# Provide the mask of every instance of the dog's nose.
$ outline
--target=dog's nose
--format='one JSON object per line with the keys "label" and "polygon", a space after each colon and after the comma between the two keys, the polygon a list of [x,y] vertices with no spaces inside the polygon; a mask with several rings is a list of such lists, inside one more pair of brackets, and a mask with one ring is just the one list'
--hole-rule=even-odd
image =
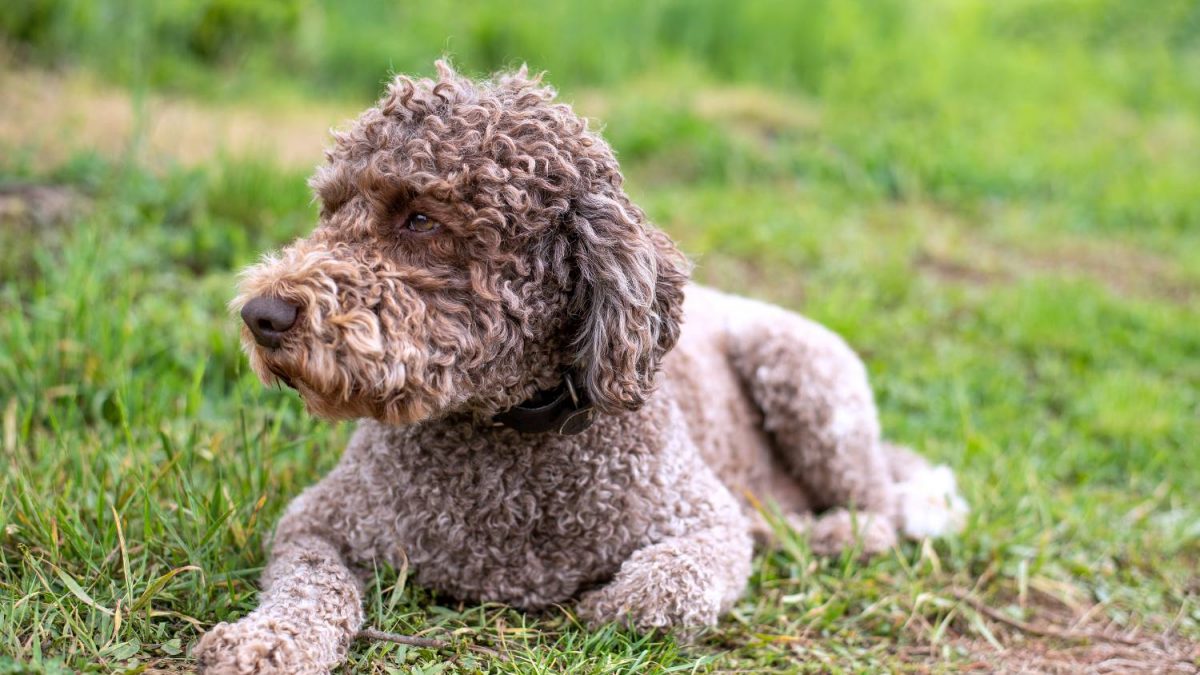
{"label": "dog's nose", "polygon": [[241,310],[241,317],[252,333],[257,343],[263,347],[276,348],[281,344],[283,335],[294,325],[297,314],[297,307],[283,299],[272,296],[259,296],[250,300]]}

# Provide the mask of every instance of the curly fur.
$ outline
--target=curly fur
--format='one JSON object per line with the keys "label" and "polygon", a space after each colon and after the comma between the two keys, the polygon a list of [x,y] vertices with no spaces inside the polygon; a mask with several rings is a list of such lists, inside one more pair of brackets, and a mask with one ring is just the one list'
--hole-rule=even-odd
{"label": "curly fur", "polygon": [[[292,503],[276,530],[260,608],[234,624],[218,624],[201,639],[194,654],[207,673],[326,672],[341,660],[362,621],[359,586],[376,561],[411,564],[417,582],[453,597],[539,608],[575,600],[577,613],[592,625],[619,620],[643,630],[714,624],[746,588],[754,542],[766,531],[751,502],[774,502],[809,532],[814,549],[829,554],[857,544],[868,554],[889,548],[900,532],[930,536],[959,525],[964,509],[948,470],[931,468],[916,454],[883,443],[864,366],[842,339],[795,313],[689,284],[687,261],[626,195],[614,153],[553,91],[523,69],[485,82],[471,82],[440,62],[437,80],[397,77],[382,99],[336,140],[311,183],[321,204],[320,222],[312,234],[245,271],[235,309],[257,296],[280,297],[299,308],[298,319],[275,349],[256,345],[248,328],[242,334],[253,368],[265,382],[282,381],[297,389],[311,413],[327,418],[362,420],[338,467]],[[599,411],[594,425],[581,435],[525,434],[492,424],[493,415],[555,385],[575,372]],[[441,224],[434,232],[418,233],[404,227],[415,212]]]}

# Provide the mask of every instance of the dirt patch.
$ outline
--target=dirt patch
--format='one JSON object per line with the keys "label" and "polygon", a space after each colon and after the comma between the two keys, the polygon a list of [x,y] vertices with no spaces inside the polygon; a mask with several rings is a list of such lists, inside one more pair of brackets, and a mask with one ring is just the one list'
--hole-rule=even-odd
{"label": "dirt patch", "polygon": [[0,278],[28,277],[34,273],[34,256],[37,251],[55,245],[66,226],[89,211],[91,204],[86,197],[70,187],[53,185],[23,183],[0,185]]}
{"label": "dirt patch", "polygon": [[[952,590],[951,594],[960,602],[949,630],[949,645],[976,660],[969,669],[984,672],[1047,673],[1125,673],[1140,672],[1199,673],[1200,645],[1176,633],[1173,626],[1156,619],[1144,623],[1121,626],[1111,622],[1103,605],[1086,602],[1072,585],[1057,585],[1051,590],[1034,585],[1025,601],[1002,593],[986,600],[965,590]],[[1025,606],[1029,618],[1018,618],[999,607]]]}
{"label": "dirt patch", "polygon": [[943,214],[932,214],[925,223],[921,246],[912,260],[913,267],[921,273],[936,280],[971,286],[987,286],[1017,282],[1039,276],[1089,280],[1122,297],[1149,297],[1185,305],[1200,297],[1200,288],[1185,278],[1170,260],[1129,243],[1077,235],[1048,234],[1039,237],[1037,246],[997,238],[955,222]]}
{"label": "dirt patch", "polygon": [[[688,86],[664,93],[660,80],[630,83],[627,88],[644,93],[643,98],[659,102],[682,111],[686,110],[702,119],[719,125],[725,132],[749,140],[762,147],[769,147],[781,135],[815,133],[820,129],[822,114],[820,106],[812,100],[761,87],[707,83],[700,87]],[[599,126],[614,114],[614,99],[603,90],[587,89],[565,99],[574,102],[576,111],[600,122]]]}
{"label": "dirt patch", "polygon": [[1029,267],[1037,271],[1086,277],[1098,281],[1119,295],[1149,295],[1186,304],[1198,295],[1198,289],[1179,279],[1169,262],[1158,256],[1127,246],[1122,246],[1107,242],[1080,241],[1068,246],[1060,246],[1044,251],[1033,252],[1022,250],[1015,253],[1025,258]]}
{"label": "dirt patch", "polygon": [[148,94],[140,102],[125,91],[102,85],[80,73],[49,73],[41,71],[0,69],[0,87],[5,93],[5,105],[0,107],[0,147],[15,148],[27,152],[36,169],[57,166],[76,153],[87,149],[112,158],[133,153],[151,162],[165,160],[195,166],[225,154],[240,157],[250,155],[265,156],[287,168],[312,167],[322,160],[322,150],[329,140],[329,129],[353,117],[358,110],[343,107],[281,102],[269,111],[237,105],[218,105]]}
{"label": "dirt patch", "polygon": [[694,278],[701,283],[735,293],[747,294],[794,309],[803,305],[807,294],[804,277],[796,269],[732,256],[710,253],[695,258]]}
{"label": "dirt patch", "polygon": [[926,274],[941,280],[955,283],[978,286],[985,286],[1013,281],[1012,275],[995,269],[982,269],[948,258],[943,258],[933,255],[926,251],[920,251],[913,262],[916,268]]}
{"label": "dirt patch", "polygon": [[[1021,641],[998,648],[985,641],[960,639],[948,642],[945,646],[959,653],[968,655],[960,669],[965,672],[1036,673],[1074,674],[1081,673],[1200,673],[1197,663],[1200,654],[1195,645],[1160,637],[1135,646],[1106,644],[1065,645],[1034,641]],[[935,661],[938,650],[931,648],[912,648],[904,650],[905,660],[932,665]]]}
{"label": "dirt patch", "polygon": [[[985,620],[985,625],[991,639],[980,638],[979,623],[973,629],[952,625],[941,639],[924,644],[890,644],[885,641],[854,647],[888,662],[888,669],[900,672],[929,673],[963,672],[984,673],[1172,673],[1191,674],[1200,673],[1200,646],[1177,635],[1137,636],[1112,630],[1095,629],[1095,639],[1058,639],[1021,632],[1004,623]],[[815,635],[788,638],[788,650],[793,658],[807,664],[822,663],[832,672],[842,659],[827,637]],[[1120,641],[1105,639],[1105,635]]]}
{"label": "dirt patch", "polygon": [[0,184],[0,227],[6,231],[43,230],[56,227],[79,215],[87,209],[88,203],[84,197],[71,188],[64,186],[32,184]]}
{"label": "dirt patch", "polygon": [[1188,304],[1200,295],[1200,289],[1178,278],[1167,261],[1149,254],[1124,247],[1110,247],[1100,250],[1090,246],[1053,248],[1034,251],[987,243],[993,264],[978,265],[953,255],[946,255],[926,248],[918,252],[912,264],[921,273],[941,281],[974,286],[986,286],[1015,282],[1039,276],[1084,279],[1097,283],[1120,297],[1150,297],[1178,304]]}
{"label": "dirt patch", "polygon": [[738,87],[703,88],[696,92],[691,104],[696,113],[706,119],[717,123],[734,133],[769,146],[778,136],[791,133],[817,133],[821,123],[821,109],[812,101],[759,88],[743,86]]}

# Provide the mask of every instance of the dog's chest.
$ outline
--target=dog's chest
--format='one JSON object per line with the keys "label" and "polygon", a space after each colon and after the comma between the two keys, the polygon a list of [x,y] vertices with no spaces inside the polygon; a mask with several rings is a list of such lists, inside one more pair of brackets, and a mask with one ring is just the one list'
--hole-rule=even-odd
{"label": "dog's chest", "polygon": [[397,514],[395,535],[414,570],[418,582],[464,599],[498,600],[532,608],[566,600],[582,588],[610,577],[653,527],[641,505],[652,486],[651,463],[644,453],[601,452],[602,438],[545,436],[521,437],[521,443],[506,445],[492,439],[466,435],[451,442],[443,436],[432,453],[416,437],[395,438],[403,444],[374,475],[394,477],[391,499]]}

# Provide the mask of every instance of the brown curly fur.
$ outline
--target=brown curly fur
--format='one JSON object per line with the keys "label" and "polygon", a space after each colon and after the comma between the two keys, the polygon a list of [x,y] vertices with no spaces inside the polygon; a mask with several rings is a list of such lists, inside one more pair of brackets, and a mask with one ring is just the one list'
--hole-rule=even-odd
{"label": "brown curly fur", "polygon": [[[810,531],[814,549],[831,553],[857,543],[870,553],[892,546],[898,531],[936,533],[962,515],[951,477],[910,452],[882,443],[864,366],[844,342],[825,329],[784,310],[687,284],[687,261],[624,193],[620,170],[610,147],[526,69],[474,83],[439,61],[437,81],[397,77],[382,100],[341,133],[311,183],[322,206],[316,231],[246,271],[234,308],[262,295],[280,297],[301,309],[279,348],[260,348],[246,329],[242,335],[254,369],[266,383],[280,380],[296,388],[310,411],[325,418],[363,420],[336,470],[293,502],[276,530],[260,608],[236,623],[214,626],[194,650],[202,671],[210,673],[325,672],[341,661],[362,621],[360,582],[376,560],[411,563],[417,582],[452,596],[537,608],[576,599],[576,612],[589,623],[628,622],[642,630],[712,624],[742,594],[750,572],[753,536],[763,531],[749,497],[776,503]],[[493,415],[559,383],[567,372],[576,372],[598,410],[595,425],[579,436],[522,433],[492,424]],[[441,225],[436,231],[419,234],[403,226],[418,211]],[[949,479],[929,489],[922,478],[936,475]]]}

